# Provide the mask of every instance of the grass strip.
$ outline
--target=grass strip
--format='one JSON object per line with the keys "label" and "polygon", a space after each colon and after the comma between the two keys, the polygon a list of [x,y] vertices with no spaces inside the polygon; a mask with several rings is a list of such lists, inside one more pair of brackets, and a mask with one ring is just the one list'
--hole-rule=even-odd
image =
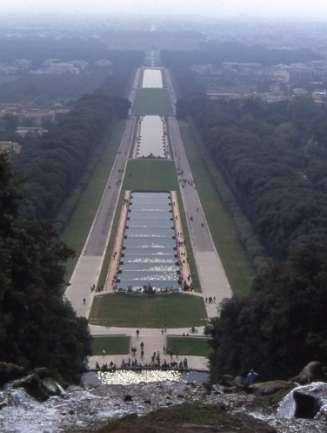
{"label": "grass strip", "polygon": [[187,155],[206,216],[214,242],[221,258],[222,262],[234,294],[241,296],[245,296],[249,294],[254,276],[254,271],[250,261],[243,247],[240,242],[236,226],[231,215],[226,209],[217,190],[217,186],[213,182],[213,175],[216,183],[224,182],[224,189],[226,186],[221,174],[213,165],[208,154],[206,152],[205,147],[198,142],[189,124],[185,122],[180,122],[181,131]]}
{"label": "grass strip", "polygon": [[107,142],[103,153],[96,166],[93,174],[86,188],[81,193],[76,207],[71,218],[63,232],[62,239],[68,247],[75,251],[75,257],[67,262],[66,273],[67,279],[69,279],[73,271],[79,256],[82,250],[98,208],[107,180],[117,152],[126,123],[122,121],[116,124],[110,139]]}
{"label": "grass strip", "polygon": [[178,185],[176,171],[173,161],[149,159],[144,160],[132,160],[128,162],[125,179],[123,186],[123,190],[140,191],[169,191],[178,189]]}
{"label": "grass strip", "polygon": [[129,352],[130,341],[130,337],[126,336],[97,336],[92,338],[92,356],[101,355],[113,355],[128,354]]}
{"label": "grass strip", "polygon": [[135,100],[133,107],[134,114],[139,115],[158,115],[165,116],[171,114],[171,106],[169,97],[168,93],[166,89],[159,89],[155,88],[153,89],[143,88],[137,90]]}
{"label": "grass strip", "polygon": [[171,352],[175,355],[198,356],[208,357],[210,349],[207,338],[199,337],[181,337],[167,336],[167,352]]}
{"label": "grass strip", "polygon": [[162,296],[133,296],[125,295],[103,294],[95,297],[89,318],[89,322],[94,325],[139,328],[137,327],[154,328],[189,328],[206,324],[207,320],[203,298],[196,296],[177,294]]}

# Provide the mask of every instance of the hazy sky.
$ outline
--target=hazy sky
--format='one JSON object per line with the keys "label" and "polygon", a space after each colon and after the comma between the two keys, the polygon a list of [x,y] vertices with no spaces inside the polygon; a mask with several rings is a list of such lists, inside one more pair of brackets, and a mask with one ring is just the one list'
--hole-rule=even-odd
{"label": "hazy sky", "polygon": [[171,14],[193,14],[207,16],[245,16],[301,18],[327,18],[327,0],[137,0],[27,0],[0,0],[0,13],[11,12],[25,12],[39,13],[48,12],[56,12],[60,13],[65,12],[83,13],[88,12],[122,12],[148,14],[168,13]]}

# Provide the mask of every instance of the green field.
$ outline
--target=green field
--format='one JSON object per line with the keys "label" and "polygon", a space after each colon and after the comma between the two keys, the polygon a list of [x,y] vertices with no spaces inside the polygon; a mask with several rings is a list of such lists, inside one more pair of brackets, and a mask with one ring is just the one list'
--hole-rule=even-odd
{"label": "green field", "polygon": [[174,295],[148,297],[142,296],[130,296],[106,294],[106,295],[95,296],[88,322],[94,325],[123,327],[163,328],[163,327],[172,328],[199,326],[206,323],[206,313],[203,298],[196,296],[178,294]]}
{"label": "green field", "polygon": [[170,114],[171,110],[170,100],[168,93],[166,89],[158,89],[137,89],[135,101],[133,106],[133,110],[134,114],[141,115],[148,115],[155,114],[163,116]]}
{"label": "green field", "polygon": [[218,182],[224,182],[221,175],[211,162],[209,157],[206,153],[204,146],[200,146],[196,141],[195,136],[189,124],[181,121],[180,126],[185,148],[196,184],[211,232],[226,272],[233,291],[237,295],[245,295],[249,294],[254,276],[254,272],[250,262],[239,240],[237,230],[231,215],[225,208],[217,191],[216,186],[213,182],[213,178]]}
{"label": "green field", "polygon": [[207,338],[197,337],[167,337],[167,352],[171,352],[175,355],[202,356],[207,357],[209,353],[210,349]]}
{"label": "green field", "polygon": [[92,356],[99,355],[109,355],[128,354],[129,352],[130,341],[130,337],[124,336],[98,336],[92,338]]}
{"label": "green field", "polygon": [[144,191],[172,191],[178,189],[177,177],[174,163],[172,161],[160,160],[132,160],[128,162],[123,188],[123,191],[127,190]]}
{"label": "green field", "polygon": [[72,272],[87,237],[98,207],[107,180],[114,160],[118,149],[123,131],[125,126],[125,122],[121,122],[116,125],[110,140],[109,139],[103,153],[96,166],[93,174],[87,186],[83,191],[80,196],[73,214],[64,231],[62,238],[68,247],[75,251],[75,257],[67,263],[67,278],[70,278]]}

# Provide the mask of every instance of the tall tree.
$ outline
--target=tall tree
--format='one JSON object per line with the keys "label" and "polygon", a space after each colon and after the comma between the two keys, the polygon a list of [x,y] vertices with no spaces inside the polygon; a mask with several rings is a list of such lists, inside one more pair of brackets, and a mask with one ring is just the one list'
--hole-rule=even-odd
{"label": "tall tree", "polygon": [[0,161],[0,258],[1,262],[0,275],[0,360],[19,363],[27,368],[44,366],[57,370],[69,381],[77,381],[85,366],[86,358],[90,351],[90,339],[86,320],[76,317],[69,303],[63,299],[65,284],[65,262],[71,253],[58,238],[54,230],[48,225],[36,220],[26,219],[20,215],[20,199],[6,160],[1,156]]}

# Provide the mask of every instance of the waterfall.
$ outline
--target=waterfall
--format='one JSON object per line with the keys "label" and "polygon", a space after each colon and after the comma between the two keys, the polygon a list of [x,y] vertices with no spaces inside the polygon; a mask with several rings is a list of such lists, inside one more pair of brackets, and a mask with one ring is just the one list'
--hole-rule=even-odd
{"label": "waterfall", "polygon": [[284,397],[279,404],[279,406],[276,414],[278,418],[293,418],[295,414],[296,408],[296,403],[294,399],[294,391],[303,391],[308,394],[315,396],[320,399],[323,403],[320,410],[324,410],[327,405],[327,383],[321,382],[314,382],[310,384],[302,386],[297,386]]}

